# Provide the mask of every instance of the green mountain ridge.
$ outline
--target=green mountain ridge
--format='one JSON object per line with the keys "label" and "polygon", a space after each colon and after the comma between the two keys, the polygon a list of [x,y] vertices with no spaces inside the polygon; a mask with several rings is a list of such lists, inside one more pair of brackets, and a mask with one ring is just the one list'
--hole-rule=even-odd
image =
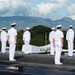
{"label": "green mountain ridge", "polygon": [[44,25],[42,26],[52,27],[56,27],[56,25],[61,24],[62,24],[64,29],[66,29],[70,26],[68,25],[73,25],[74,27],[75,28],[74,24],[75,26],[75,20],[73,20],[70,18],[65,17],[59,20],[55,20],[55,21],[47,18],[47,19],[39,17],[35,17],[23,16],[12,16],[10,17],[0,17],[0,28],[4,27],[4,25],[7,29],[10,28],[10,24],[14,22],[18,23],[17,24],[17,29],[26,29],[24,28],[28,27],[32,28],[33,26]]}

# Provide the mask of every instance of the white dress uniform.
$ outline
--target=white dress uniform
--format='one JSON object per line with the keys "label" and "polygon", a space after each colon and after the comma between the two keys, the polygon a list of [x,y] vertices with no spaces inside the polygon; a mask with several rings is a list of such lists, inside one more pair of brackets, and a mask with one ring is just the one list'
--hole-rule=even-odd
{"label": "white dress uniform", "polygon": [[14,57],[16,45],[15,42],[15,36],[17,36],[17,30],[16,29],[12,27],[12,28],[8,30],[9,43],[10,47],[9,54],[9,59],[10,61],[14,61],[15,60]]}
{"label": "white dress uniform", "polygon": [[51,55],[54,55],[55,51],[55,48],[53,44],[53,40],[55,31],[53,29],[49,34],[49,38],[51,50],[50,54],[51,52]]}
{"label": "white dress uniform", "polygon": [[31,35],[29,31],[25,31],[23,35],[23,40],[25,45],[24,46],[24,53],[27,54],[31,51],[29,51],[30,49],[30,43]]}
{"label": "white dress uniform", "polygon": [[6,46],[7,38],[7,34],[5,30],[4,29],[1,33],[1,52],[4,53],[6,52]]}
{"label": "white dress uniform", "polygon": [[74,30],[73,29],[69,29],[67,32],[66,37],[66,39],[68,43],[68,56],[73,56],[73,48],[74,36]]}
{"label": "white dress uniform", "polygon": [[62,48],[62,44],[61,39],[64,38],[63,32],[61,30],[57,29],[54,35],[55,47],[55,64],[59,64],[58,65],[62,64],[60,61],[61,54]]}

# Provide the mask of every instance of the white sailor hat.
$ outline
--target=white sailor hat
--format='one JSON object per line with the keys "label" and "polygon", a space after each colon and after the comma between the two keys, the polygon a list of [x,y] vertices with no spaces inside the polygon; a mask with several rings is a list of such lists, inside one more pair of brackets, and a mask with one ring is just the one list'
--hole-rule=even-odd
{"label": "white sailor hat", "polygon": [[55,27],[59,28],[57,27],[62,27],[62,25],[58,25]]}
{"label": "white sailor hat", "polygon": [[54,28],[53,26],[52,30],[56,29]]}
{"label": "white sailor hat", "polygon": [[11,23],[11,26],[16,25],[16,23]]}
{"label": "white sailor hat", "polygon": [[29,30],[31,28],[28,27],[25,29]]}
{"label": "white sailor hat", "polygon": [[6,27],[1,28],[4,29],[6,29]]}
{"label": "white sailor hat", "polygon": [[71,27],[73,27],[73,25],[68,26]]}

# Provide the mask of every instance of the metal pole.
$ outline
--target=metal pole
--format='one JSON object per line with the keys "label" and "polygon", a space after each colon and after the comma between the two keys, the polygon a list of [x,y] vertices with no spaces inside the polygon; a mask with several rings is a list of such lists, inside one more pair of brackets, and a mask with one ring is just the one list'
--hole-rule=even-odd
{"label": "metal pole", "polygon": [[47,32],[45,32],[45,46],[47,43]]}

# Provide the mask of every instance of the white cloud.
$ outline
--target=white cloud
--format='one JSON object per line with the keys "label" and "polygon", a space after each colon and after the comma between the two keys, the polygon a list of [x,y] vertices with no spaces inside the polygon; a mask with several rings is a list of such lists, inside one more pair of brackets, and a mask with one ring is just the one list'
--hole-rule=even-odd
{"label": "white cloud", "polygon": [[7,1],[4,1],[0,2],[0,14],[4,14],[8,12],[10,9],[10,5]]}
{"label": "white cloud", "polygon": [[21,1],[22,0],[11,0],[11,6],[14,10],[15,9],[19,7],[27,7],[27,4],[26,3]]}
{"label": "white cloud", "polygon": [[64,3],[68,0],[45,0],[45,2],[47,2],[58,3],[59,2]]}
{"label": "white cloud", "polygon": [[68,9],[70,15],[75,15],[75,4],[73,4],[69,6]]}
{"label": "white cloud", "polygon": [[65,0],[56,0],[59,2],[65,3],[67,1]]}
{"label": "white cloud", "polygon": [[46,15],[51,13],[61,8],[61,6],[62,8],[64,4],[58,3],[40,3],[42,4],[37,4],[36,7],[33,8],[35,12],[36,11],[39,15],[40,14]]}
{"label": "white cloud", "polygon": [[68,8],[69,14],[72,19],[75,19],[75,4],[71,4]]}
{"label": "white cloud", "polygon": [[18,14],[25,15],[27,12],[27,8],[28,10],[27,3],[23,2],[20,0],[12,0],[11,3],[11,11],[13,14],[17,14],[20,15]]}
{"label": "white cloud", "polygon": [[[40,0],[42,1],[38,0],[0,0],[0,16],[8,16],[21,15],[25,15],[23,16],[28,15],[26,16],[30,15],[31,16],[43,17],[47,18],[46,17],[48,18],[49,17],[53,18],[51,17],[56,18],[56,16],[59,16],[57,18],[63,16],[61,17],[65,17],[66,14],[68,17],[68,13],[72,18],[74,14],[75,15],[74,11],[75,13],[75,7],[74,9],[75,5],[75,4],[73,4],[75,1],[75,0]],[[62,8],[63,11],[64,7],[66,12],[67,8],[68,6],[68,11],[70,11],[65,14],[63,12],[65,11],[61,12],[60,12]],[[56,15],[55,17],[52,15]]]}
{"label": "white cloud", "polygon": [[[31,10],[34,14],[36,11],[36,14],[40,14],[45,15],[49,14],[55,11],[63,6],[65,1],[67,0],[44,0],[47,2],[45,4],[43,0],[43,3],[39,4],[36,4],[35,8],[34,6],[33,8],[31,4],[33,4],[31,3],[37,0],[1,0],[0,3],[1,7],[0,8],[0,15],[8,15],[6,14],[15,15],[29,15],[32,13],[30,12]],[[56,1],[56,3],[50,3],[47,1],[51,1],[55,2]],[[34,9],[34,10],[33,11],[33,9]]]}
{"label": "white cloud", "polygon": [[[25,0],[4,0],[0,1],[0,15],[3,16],[1,15],[5,15],[9,14],[9,16],[12,15],[10,16],[15,15],[27,15],[31,12],[28,12],[31,10],[28,10],[32,7],[29,5],[31,5],[29,1],[29,3]],[[26,2],[25,3],[25,1],[26,1]]]}
{"label": "white cloud", "polygon": [[75,20],[75,15],[71,15],[73,16],[69,16],[74,20]]}

